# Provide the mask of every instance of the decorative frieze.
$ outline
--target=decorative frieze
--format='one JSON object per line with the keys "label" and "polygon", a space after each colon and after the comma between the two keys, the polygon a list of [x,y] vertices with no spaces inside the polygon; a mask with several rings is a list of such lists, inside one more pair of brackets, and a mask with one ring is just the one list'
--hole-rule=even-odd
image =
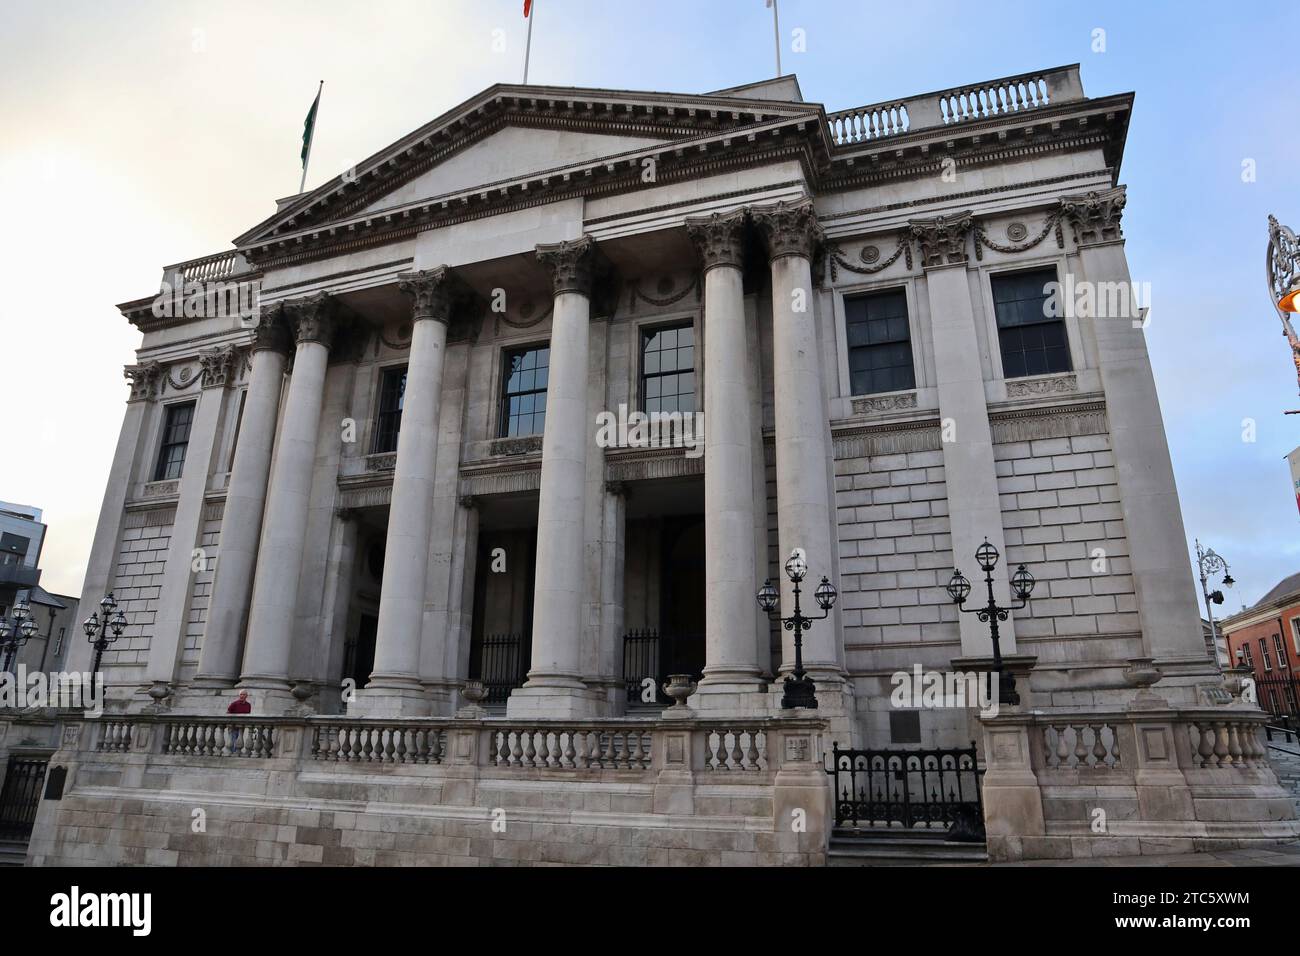
{"label": "decorative frieze", "polygon": [[178,479],[162,481],[157,481],[146,483],[143,488],[141,494],[144,499],[176,496],[179,492],[180,483]]}
{"label": "decorative frieze", "polygon": [[1101,434],[1108,434],[1108,428],[1104,402],[1092,402],[1073,406],[1023,409],[991,413],[990,420],[992,441],[996,444]]}
{"label": "decorative frieze", "polygon": [[922,267],[927,268],[955,264],[964,264],[967,260],[967,238],[973,227],[972,211],[968,210],[946,216],[913,220],[908,223],[911,235],[920,246]]}
{"label": "decorative frieze", "polygon": [[173,375],[173,369],[169,368],[166,373],[165,380],[167,385],[174,391],[182,391],[193,385],[198,379],[192,367],[184,365]]}
{"label": "decorative frieze", "polygon": [[493,456],[504,456],[540,453],[542,449],[542,435],[529,435],[525,436],[502,438],[493,440],[489,447],[489,454]]}
{"label": "decorative frieze", "polygon": [[1051,395],[1078,391],[1077,377],[1073,374],[1068,374],[1006,381],[1006,389],[1008,398]]}
{"label": "decorative frieze", "polygon": [[397,457],[395,452],[366,455],[364,459],[365,471],[369,473],[394,471]]}
{"label": "decorative frieze", "polygon": [[982,260],[984,247],[1006,254],[1018,254],[1034,248],[1043,242],[1049,234],[1055,234],[1057,249],[1064,249],[1064,239],[1062,229],[1063,212],[1058,209],[1049,213],[1042,227],[1033,237],[1029,238],[1028,227],[1022,222],[1012,222],[1006,228],[1006,235],[1010,243],[1006,244],[991,239],[983,224],[979,222],[974,223],[973,228],[976,258]]}
{"label": "decorative frieze", "polygon": [[123,519],[123,529],[136,529],[150,527],[165,527],[174,524],[176,511],[175,507],[155,507],[138,510],[131,510],[126,513]]}
{"label": "decorative frieze", "polygon": [[906,230],[899,233],[896,247],[892,253],[882,261],[880,247],[873,245],[864,246],[859,256],[864,264],[860,265],[847,259],[838,245],[828,241],[827,250],[832,283],[838,280],[838,270],[842,268],[852,273],[863,275],[872,275],[882,272],[898,261],[900,257],[905,257],[905,265],[908,270],[913,269],[913,257],[909,234]]}
{"label": "decorative frieze", "polygon": [[239,353],[233,345],[227,345],[201,351],[199,357],[202,384],[202,388],[224,387],[233,382],[239,371]]}
{"label": "decorative frieze", "polygon": [[771,261],[788,256],[798,256],[812,260],[824,241],[824,233],[815,213],[811,199],[805,199],[791,203],[782,201],[773,205],[750,207],[750,214],[753,222],[765,240]]}
{"label": "decorative frieze", "polygon": [[1126,192],[1124,186],[1106,190],[1089,192],[1083,195],[1061,197],[1061,213],[1073,226],[1075,242],[1080,245],[1122,239],[1122,233],[1120,224],[1126,200]]}
{"label": "decorative frieze", "polygon": [[665,275],[661,277],[657,285],[658,295],[652,295],[644,291],[638,281],[634,280],[629,283],[629,312],[635,312],[638,301],[644,301],[657,308],[668,308],[683,300],[693,292],[696,303],[700,301],[702,288],[701,275],[697,272],[681,290],[674,291],[675,283],[673,277]]}
{"label": "decorative frieze", "polygon": [[900,426],[882,426],[838,431],[833,434],[833,456],[835,460],[841,460],[877,456],[942,450],[941,430],[938,422],[932,421]]}
{"label": "decorative frieze", "polygon": [[344,490],[340,489],[338,508],[342,510],[353,510],[372,507],[387,506],[391,504],[392,496],[392,486],[387,484],[382,486],[357,488]]}
{"label": "decorative frieze", "polygon": [[852,399],[852,409],[854,414],[865,414],[877,412],[914,409],[918,406],[917,394],[913,392],[906,393],[864,397]]}
{"label": "decorative frieze", "polygon": [[134,402],[152,400],[157,396],[162,379],[163,371],[159,361],[149,361],[138,365],[128,365],[124,367],[124,376],[130,382],[131,392],[128,402]]}
{"label": "decorative frieze", "polygon": [[703,271],[707,271],[716,266],[729,266],[739,269],[743,268],[745,238],[748,212],[742,208],[726,214],[716,212],[706,217],[693,217],[685,219],[685,227],[701,258]]}
{"label": "decorative frieze", "polygon": [[607,483],[700,475],[704,473],[704,456],[687,457],[680,448],[664,451],[638,451],[617,456],[607,455],[606,478]]}
{"label": "decorative frieze", "polygon": [[462,477],[459,492],[462,497],[477,497],[540,490],[540,468],[535,466],[508,470],[501,470],[467,475]]}

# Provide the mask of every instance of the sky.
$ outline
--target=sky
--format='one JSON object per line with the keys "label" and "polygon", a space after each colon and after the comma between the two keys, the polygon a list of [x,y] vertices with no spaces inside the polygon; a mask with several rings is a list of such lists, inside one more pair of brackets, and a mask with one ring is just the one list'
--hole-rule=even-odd
{"label": "sky", "polygon": [[[0,180],[6,220],[0,239],[0,360],[10,420],[0,466],[0,499],[42,507],[49,527],[42,584],[53,592],[78,594],[128,392],[120,368],[133,360],[139,337],[114,304],[155,293],[163,265],[222,250],[298,188],[301,126],[320,79],[325,81],[307,187],[311,188],[494,83],[521,81],[525,34],[521,0],[243,2],[0,0]],[[1147,333],[1187,530],[1226,558],[1237,581],[1219,615],[1251,603],[1300,564],[1300,521],[1284,456],[1300,442],[1296,376],[1264,280],[1268,213],[1300,230],[1300,139],[1291,48],[1300,30],[1300,3],[1290,2],[974,2],[779,0],[783,72],[797,74],[804,96],[833,110],[1076,62],[1090,97],[1134,90],[1136,99],[1120,181],[1129,187],[1124,226],[1132,278],[1151,284],[1152,310]],[[534,83],[701,93],[774,75],[773,15],[761,0],[535,0],[530,79]]]}

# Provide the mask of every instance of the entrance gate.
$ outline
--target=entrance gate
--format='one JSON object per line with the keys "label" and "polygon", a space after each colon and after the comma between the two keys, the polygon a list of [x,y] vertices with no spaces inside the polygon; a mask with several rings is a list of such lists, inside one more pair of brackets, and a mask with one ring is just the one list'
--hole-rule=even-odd
{"label": "entrance gate", "polygon": [[0,840],[25,842],[31,835],[49,757],[13,756],[9,758],[0,797]]}
{"label": "entrance gate", "polygon": [[834,777],[836,827],[867,828],[896,828],[946,832],[948,840],[983,841],[984,833],[981,791],[983,771],[978,768],[974,741],[969,748],[945,749],[842,749],[834,745],[832,768],[826,771]]}

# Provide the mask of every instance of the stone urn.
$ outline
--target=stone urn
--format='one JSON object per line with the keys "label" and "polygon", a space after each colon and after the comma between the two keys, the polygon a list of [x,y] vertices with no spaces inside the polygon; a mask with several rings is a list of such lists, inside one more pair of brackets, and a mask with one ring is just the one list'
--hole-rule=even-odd
{"label": "stone urn", "polygon": [[668,676],[668,682],[662,685],[664,692],[675,701],[673,706],[664,711],[664,717],[685,716],[689,715],[693,712],[686,705],[687,698],[694,693],[698,686],[688,674],[677,674]]}
{"label": "stone urn", "polygon": [[1137,692],[1129,706],[1137,709],[1169,706],[1168,702],[1150,689],[1163,678],[1163,672],[1155,665],[1153,657],[1129,659],[1122,673],[1125,681],[1130,686],[1136,688]]}
{"label": "stone urn", "polygon": [[459,693],[466,704],[457,711],[457,717],[479,718],[487,715],[487,711],[480,705],[487,696],[487,688],[481,680],[474,679],[463,681]]}
{"label": "stone urn", "polygon": [[1223,687],[1234,697],[1230,705],[1249,706],[1254,702],[1248,700],[1243,696],[1248,685],[1248,678],[1253,677],[1253,669],[1245,666],[1238,666],[1234,667],[1223,668]]}

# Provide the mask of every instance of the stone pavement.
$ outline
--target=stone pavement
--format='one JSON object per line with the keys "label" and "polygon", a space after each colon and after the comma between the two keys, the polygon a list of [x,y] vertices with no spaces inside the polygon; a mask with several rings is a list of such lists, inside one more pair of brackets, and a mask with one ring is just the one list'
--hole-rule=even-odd
{"label": "stone pavement", "polygon": [[1183,854],[1106,857],[1087,859],[1029,861],[1000,864],[987,864],[991,866],[1044,866],[1153,867],[1256,867],[1263,866],[1300,867],[1300,842],[1273,846]]}

